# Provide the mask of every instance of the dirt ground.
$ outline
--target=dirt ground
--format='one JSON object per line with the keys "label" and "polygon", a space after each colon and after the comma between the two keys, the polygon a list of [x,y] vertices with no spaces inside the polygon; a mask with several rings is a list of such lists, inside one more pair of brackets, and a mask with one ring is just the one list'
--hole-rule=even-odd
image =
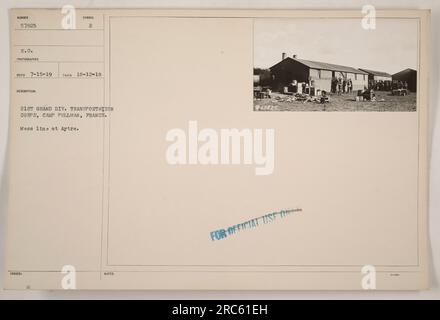
{"label": "dirt ground", "polygon": [[311,102],[291,101],[292,96],[291,96],[273,92],[270,99],[254,99],[254,111],[386,111],[416,111],[416,93],[412,92],[406,96],[392,96],[390,92],[380,91],[376,91],[377,101],[373,102],[357,102],[355,93],[338,95],[336,94],[331,94],[329,103],[322,104],[315,102]]}

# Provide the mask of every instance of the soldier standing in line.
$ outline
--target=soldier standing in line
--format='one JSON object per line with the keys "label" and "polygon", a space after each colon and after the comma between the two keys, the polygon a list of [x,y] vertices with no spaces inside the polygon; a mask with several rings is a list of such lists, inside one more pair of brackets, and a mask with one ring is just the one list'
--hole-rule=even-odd
{"label": "soldier standing in line", "polygon": [[340,76],[338,79],[338,84],[337,86],[338,90],[337,94],[338,92],[338,95],[341,95],[342,87],[342,79]]}

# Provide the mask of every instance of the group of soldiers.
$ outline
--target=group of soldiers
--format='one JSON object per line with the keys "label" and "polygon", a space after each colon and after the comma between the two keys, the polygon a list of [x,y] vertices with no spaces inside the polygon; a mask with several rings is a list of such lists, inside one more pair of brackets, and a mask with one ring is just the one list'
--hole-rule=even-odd
{"label": "group of soldiers", "polygon": [[[408,89],[408,85],[407,81],[393,80],[369,80],[368,84],[368,88],[364,89],[371,89],[377,91],[390,91],[398,89]],[[351,79],[347,79],[340,77],[339,78],[333,77],[331,84],[331,92],[339,95],[343,93],[351,93],[353,90],[353,84]]]}
{"label": "group of soldiers", "polygon": [[373,80],[369,80],[369,88],[373,89],[377,91],[390,91],[398,89],[404,89],[408,90],[408,85],[407,81],[394,80],[390,81],[391,80],[381,80],[377,81]]}
{"label": "group of soldiers", "polygon": [[347,79],[340,77],[338,78],[334,77],[332,78],[331,87],[331,91],[332,93],[336,93],[339,95],[343,93],[351,93],[353,89],[353,84],[351,79]]}

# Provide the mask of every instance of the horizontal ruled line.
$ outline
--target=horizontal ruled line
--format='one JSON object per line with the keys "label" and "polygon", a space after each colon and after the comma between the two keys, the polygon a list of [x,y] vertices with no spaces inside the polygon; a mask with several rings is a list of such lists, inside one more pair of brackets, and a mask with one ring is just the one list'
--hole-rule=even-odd
{"label": "horizontal ruled line", "polygon": [[75,45],[57,44],[15,44],[12,46],[17,47],[33,47],[31,46],[37,47],[41,46],[42,47],[102,47],[103,49],[104,45]]}
{"label": "horizontal ruled line", "polygon": [[104,79],[104,77],[14,77],[14,79],[70,79],[87,80],[93,80],[95,79],[100,80]]}
{"label": "horizontal ruled line", "polygon": [[23,60],[16,60],[15,63],[104,63],[104,61],[39,61],[27,60],[29,61]]}
{"label": "horizontal ruled line", "polygon": [[87,28],[81,29],[75,28],[77,29],[44,29],[22,28],[16,28],[15,31],[102,31],[105,29],[93,29]]}

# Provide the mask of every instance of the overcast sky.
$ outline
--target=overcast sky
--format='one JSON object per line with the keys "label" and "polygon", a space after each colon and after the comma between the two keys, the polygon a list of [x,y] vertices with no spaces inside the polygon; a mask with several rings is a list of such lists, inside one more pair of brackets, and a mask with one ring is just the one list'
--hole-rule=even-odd
{"label": "overcast sky", "polygon": [[268,68],[280,61],[282,52],[286,52],[289,57],[295,54],[301,59],[318,61],[387,72],[392,74],[407,68],[417,69],[418,35],[418,25],[416,19],[377,19],[376,30],[363,30],[360,19],[255,19],[254,26],[254,67]]}

